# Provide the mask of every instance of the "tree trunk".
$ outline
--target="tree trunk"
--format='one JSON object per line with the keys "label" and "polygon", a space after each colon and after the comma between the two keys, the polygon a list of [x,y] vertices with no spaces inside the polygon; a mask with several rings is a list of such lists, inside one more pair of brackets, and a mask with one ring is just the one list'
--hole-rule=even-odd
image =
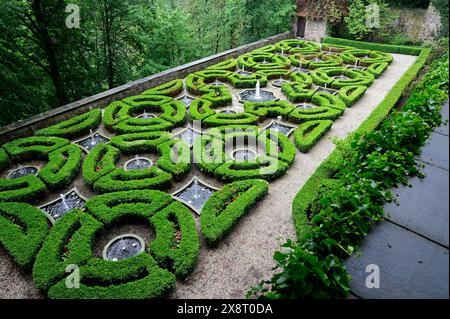
{"label": "tree trunk", "polygon": [[35,0],[31,2],[32,9],[36,19],[37,24],[41,37],[41,41],[49,68],[51,78],[54,85],[57,97],[60,104],[61,105],[67,104],[67,97],[58,64],[55,50],[55,46],[50,37],[46,20],[45,20],[41,4],[41,0]]}

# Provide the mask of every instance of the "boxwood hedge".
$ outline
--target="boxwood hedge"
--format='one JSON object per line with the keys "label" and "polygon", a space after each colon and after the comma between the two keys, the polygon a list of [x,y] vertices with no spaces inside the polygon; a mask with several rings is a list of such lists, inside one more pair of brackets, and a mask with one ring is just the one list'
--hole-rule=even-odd
{"label": "boxwood hedge", "polygon": [[200,219],[202,233],[209,247],[210,246],[215,246],[229,233],[237,222],[262,198],[268,193],[269,187],[268,181],[260,180],[247,180],[245,181],[240,181],[225,185],[223,189],[213,194],[208,200],[203,207]]}

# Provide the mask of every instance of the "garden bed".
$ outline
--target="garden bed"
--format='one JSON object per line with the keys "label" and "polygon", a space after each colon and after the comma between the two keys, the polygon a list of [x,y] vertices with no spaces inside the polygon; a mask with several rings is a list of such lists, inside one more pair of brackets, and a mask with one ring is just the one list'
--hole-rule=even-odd
{"label": "garden bed", "polygon": [[[9,288],[0,291],[2,297],[39,296],[30,277],[20,272],[32,269],[35,284],[52,298],[77,297],[149,298],[170,293],[178,298],[240,298],[251,285],[270,274],[273,266],[272,254],[285,239],[300,236],[307,230],[306,216],[294,212],[295,228],[292,219],[292,203],[298,191],[335,148],[331,137],[345,138],[369,118],[364,127],[371,129],[393,106],[381,104],[387,96],[395,102],[424,62],[424,58],[406,54],[370,53],[385,47],[372,48],[362,45],[374,59],[373,63],[388,63],[376,72],[351,70],[347,64],[326,69],[314,68],[309,76],[299,72],[281,52],[292,55],[320,53],[320,45],[296,40],[290,40],[243,55],[236,62],[228,61],[188,76],[184,84],[181,79],[131,97],[116,101],[104,109],[102,124],[98,121],[99,111],[93,111],[52,128],[38,132],[39,136],[4,144],[0,156],[1,177],[0,200],[8,204],[1,207],[0,222],[10,228],[23,223],[3,217],[10,214],[8,203],[21,200],[37,215],[42,212],[37,208],[76,187],[86,201],[86,212],[73,212],[55,220],[48,236],[34,236],[35,250],[19,257],[20,245],[7,244],[19,234],[1,231],[0,240],[12,257],[3,257],[0,261],[0,276]],[[237,127],[251,128],[253,137],[264,141],[266,147],[272,143],[263,129],[275,124],[299,129],[287,137],[280,136],[276,154],[258,153],[255,161],[240,161],[226,156],[212,166],[202,157],[215,154],[193,154],[200,164],[194,164],[182,152],[191,148],[189,139],[178,143],[179,156],[185,156],[187,163],[176,163],[169,156],[169,151],[185,128],[191,126],[191,119],[201,120],[207,130],[212,128]],[[147,252],[118,262],[105,260],[91,251],[99,251],[95,238],[126,218],[137,219],[156,230],[156,238],[147,247]],[[176,196],[193,176],[201,179],[203,189],[210,185],[217,190],[205,206],[206,212],[201,217]],[[64,269],[67,264],[79,264],[82,275],[81,291],[70,291],[63,286]],[[40,159],[39,174],[25,177],[23,182],[6,178],[19,164],[26,165]],[[241,101],[244,90],[255,90],[258,82],[263,91],[273,94],[272,101],[247,103]],[[150,160],[155,165],[143,170],[127,170],[125,164],[136,157]],[[82,150],[82,160],[78,159],[76,152],[60,151],[70,143],[75,145],[84,139],[92,148]],[[108,145],[95,145],[95,131],[105,137]],[[208,142],[224,146],[229,136],[223,135]],[[186,95],[196,99],[196,103],[187,109],[182,100]],[[133,287],[147,287],[148,294],[131,294]],[[274,78],[286,81],[281,88],[273,84]],[[247,179],[258,179],[251,188],[245,183]],[[299,103],[312,104],[312,109],[298,107]],[[276,171],[259,169],[276,165]],[[252,72],[250,76],[238,75],[241,71]],[[417,54],[419,49],[401,53]],[[22,268],[13,266],[14,259]]]}

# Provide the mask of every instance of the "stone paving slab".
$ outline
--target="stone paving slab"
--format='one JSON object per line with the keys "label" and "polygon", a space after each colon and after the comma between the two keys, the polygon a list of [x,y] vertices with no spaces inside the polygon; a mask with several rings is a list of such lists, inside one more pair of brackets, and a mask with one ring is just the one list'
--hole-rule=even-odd
{"label": "stone paving slab", "polygon": [[433,133],[422,150],[422,154],[417,158],[426,163],[448,170],[449,168],[449,137],[438,133]]}
{"label": "stone paving slab", "polygon": [[[352,278],[350,286],[354,294],[362,298],[375,299],[444,299],[449,298],[449,258],[449,250],[422,237],[389,222],[386,221],[376,225],[364,242],[361,248],[361,256],[349,258],[345,263]],[[368,274],[364,271],[369,264],[377,264],[380,269],[380,289],[368,289],[365,284]]]}
{"label": "stone paving slab", "polygon": [[399,207],[396,203],[389,203],[385,205],[385,212],[387,217],[394,222],[423,235],[445,246],[449,247],[449,172],[431,165],[426,165],[423,171],[426,175],[425,179],[415,178],[410,180],[413,187],[402,186],[394,190],[400,205]]}
{"label": "stone paving slab", "polygon": [[[435,132],[448,136],[449,136],[449,127],[448,123],[445,123],[445,124],[435,129]],[[449,102],[447,101],[444,105],[442,109],[441,113],[445,122],[449,120]]]}

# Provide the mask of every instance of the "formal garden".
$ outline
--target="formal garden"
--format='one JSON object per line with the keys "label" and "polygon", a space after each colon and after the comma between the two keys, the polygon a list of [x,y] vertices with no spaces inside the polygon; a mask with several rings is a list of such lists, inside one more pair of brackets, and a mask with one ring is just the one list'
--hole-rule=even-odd
{"label": "formal garden", "polygon": [[67,119],[35,131],[33,135],[11,139],[0,146],[0,245],[5,253],[0,262],[11,271],[11,281],[3,275],[1,289],[15,293],[24,289],[28,298],[141,299],[166,297],[175,298],[347,298],[350,291],[344,260],[355,253],[374,222],[383,219],[383,203],[393,200],[391,189],[422,173],[415,159],[433,129],[441,124],[441,106],[448,98],[448,52],[436,57],[435,51],[425,46],[394,45],[329,37],[317,42],[290,36],[214,63],[201,70],[110,102],[104,107],[92,106],[88,112],[71,114]]}

